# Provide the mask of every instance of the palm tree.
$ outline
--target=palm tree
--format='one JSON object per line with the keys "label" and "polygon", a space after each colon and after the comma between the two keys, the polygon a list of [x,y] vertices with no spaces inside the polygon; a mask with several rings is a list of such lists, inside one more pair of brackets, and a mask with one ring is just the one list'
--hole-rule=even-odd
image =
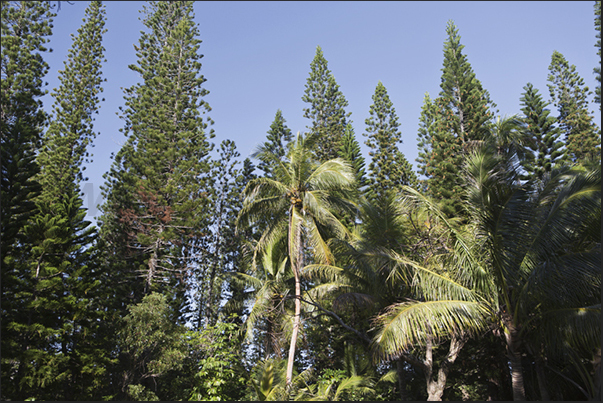
{"label": "palm tree", "polygon": [[249,380],[255,392],[255,401],[286,401],[299,394],[299,391],[309,382],[313,375],[310,368],[297,375],[290,382],[286,382],[284,360],[277,358],[275,359],[266,359],[258,361],[251,370],[251,375]]}
{"label": "palm tree", "polygon": [[[409,218],[404,224],[414,228],[416,240],[411,248],[395,248],[367,249],[366,255],[379,256],[382,261],[389,261],[387,272],[388,282],[395,282],[406,289],[375,318],[375,334],[373,338],[379,356],[388,359],[396,359],[399,363],[403,360],[424,372],[428,400],[441,400],[449,371],[465,343],[468,336],[477,334],[487,328],[491,314],[477,287],[477,280],[484,278],[481,267],[477,265],[463,234],[451,222],[435,203],[410,187],[404,187],[402,197],[391,208],[398,211],[398,216],[405,215]],[[437,342],[448,340],[449,351],[440,363],[438,371],[435,371],[434,349]],[[423,357],[410,353],[412,349],[422,348]]]}
{"label": "palm tree", "polygon": [[[379,356],[396,360],[402,400],[407,400],[403,383],[403,360],[420,369],[425,375],[429,400],[440,400],[444,389],[448,370],[458,355],[464,343],[466,334],[482,329],[487,325],[489,316],[485,304],[481,303],[479,294],[472,288],[471,280],[481,276],[477,274],[463,277],[449,269],[461,265],[447,255],[456,256],[458,261],[471,261],[472,255],[467,260],[468,248],[436,205],[410,187],[404,199],[392,192],[363,203],[359,235],[350,242],[337,241],[338,262],[343,266],[309,265],[303,272],[314,279],[338,281],[342,292],[333,300],[333,309],[350,306],[353,310],[370,309],[376,314],[381,310],[386,312],[376,318],[378,332],[374,339]],[[433,344],[441,338],[451,339],[449,355],[442,361],[439,372],[434,371]],[[442,254],[449,246],[442,238],[458,238],[458,251],[454,254]],[[425,358],[421,359],[409,352],[411,347],[424,347]],[[370,329],[350,329],[370,344],[366,331]]]}
{"label": "palm tree", "polygon": [[492,152],[485,151],[473,154],[467,161],[467,200],[476,251],[483,250],[482,261],[494,287],[490,293],[483,293],[492,311],[497,313],[498,323],[504,334],[512,375],[513,396],[515,400],[525,400],[521,355],[528,336],[538,333],[544,345],[555,346],[573,345],[583,349],[600,347],[601,236],[600,231],[601,209],[601,174],[600,165],[588,170],[581,168],[562,168],[547,176],[538,189],[519,181],[520,172],[508,159],[504,159]]}
{"label": "palm tree", "polygon": [[299,134],[289,152],[287,162],[283,162],[265,148],[260,148],[255,154],[265,160],[273,159],[275,166],[273,178],[257,178],[249,182],[244,192],[245,199],[237,221],[237,227],[246,226],[269,218],[264,231],[257,245],[261,250],[280,236],[284,231],[287,235],[288,255],[295,281],[295,311],[287,367],[287,383],[291,383],[296,344],[301,321],[301,287],[300,274],[306,255],[317,262],[333,263],[333,256],[327,243],[329,237],[345,238],[349,232],[333,214],[336,210],[353,211],[353,205],[349,197],[354,186],[355,177],[354,172],[348,163],[341,159],[332,159],[319,166],[312,156],[312,145],[316,139],[312,136],[304,137]]}
{"label": "palm tree", "polygon": [[277,334],[278,325],[284,314],[284,301],[290,290],[293,277],[286,255],[286,237],[282,237],[267,245],[258,257],[257,248],[253,254],[253,259],[250,265],[252,270],[248,273],[235,273],[236,278],[253,289],[247,293],[246,300],[253,301],[250,311],[241,330],[245,332],[245,339],[253,338],[254,329],[261,325],[265,325],[264,338],[264,354],[266,359],[273,355],[281,359],[281,351],[279,338]]}

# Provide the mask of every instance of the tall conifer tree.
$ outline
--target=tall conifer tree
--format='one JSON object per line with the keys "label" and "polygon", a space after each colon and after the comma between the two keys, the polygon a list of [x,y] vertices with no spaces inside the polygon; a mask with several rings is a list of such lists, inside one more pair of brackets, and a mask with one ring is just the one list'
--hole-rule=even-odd
{"label": "tall conifer tree", "polygon": [[524,88],[525,91],[520,99],[522,108],[524,128],[531,139],[531,147],[535,155],[533,159],[527,159],[523,161],[526,170],[530,179],[542,179],[544,174],[551,171],[563,153],[560,149],[563,144],[558,140],[560,133],[556,125],[556,119],[550,115],[550,110],[545,109],[547,105],[538,91],[530,82]]}
{"label": "tall conifer tree", "polygon": [[384,85],[379,81],[376,87],[369,113],[370,117],[364,121],[367,126],[365,134],[367,138],[365,143],[371,150],[369,154],[371,158],[368,181],[370,195],[376,197],[384,195],[387,191],[399,188],[403,185],[416,186],[416,176],[412,169],[412,167],[398,147],[402,142],[398,119],[395,110]]}
{"label": "tall conifer tree", "polygon": [[43,79],[49,68],[43,57],[52,28],[53,15],[49,1],[1,2],[2,68],[0,103],[1,203],[1,233],[0,237],[2,302],[1,339],[1,396],[3,400],[23,400],[42,395],[36,393],[41,380],[35,377],[34,370],[45,365],[38,358],[49,357],[44,349],[49,345],[44,325],[38,332],[32,325],[43,319],[34,304],[36,288],[36,270],[31,266],[33,241],[27,227],[31,225],[37,210],[34,200],[41,190],[36,178],[40,168],[35,160],[39,148],[42,131],[47,122],[47,114],[42,110],[40,97],[45,94]]}
{"label": "tall conifer tree", "polygon": [[426,170],[428,177],[427,189],[432,196],[441,201],[443,210],[450,216],[458,215],[461,210],[460,201],[461,192],[459,173],[463,165],[464,157],[474,143],[485,139],[494,114],[489,108],[495,108],[495,104],[490,100],[489,94],[483,87],[463,52],[464,46],[460,42],[461,38],[454,23],[449,20],[446,30],[448,37],[444,44],[444,57],[439,97],[436,101],[438,112],[436,131],[431,140],[431,151],[427,159],[429,166]]}
{"label": "tall conifer tree", "polygon": [[175,312],[181,312],[185,302],[184,295],[187,277],[195,260],[207,246],[206,240],[210,214],[208,193],[211,186],[209,151],[213,148],[208,139],[214,136],[213,131],[207,131],[210,119],[203,116],[210,108],[203,98],[208,92],[202,85],[206,80],[200,72],[202,56],[198,52],[201,43],[197,26],[194,22],[193,3],[189,1],[164,2],[153,1],[143,7],[144,23],[148,30],[142,33],[136,49],[138,62],[129,68],[141,75],[142,82],[125,90],[126,106],[122,113],[125,124],[123,131],[128,138],[105,177],[107,181],[103,191],[106,201],[103,207],[101,234],[107,254],[106,258],[115,281],[114,287],[116,294],[132,297],[125,300],[121,296],[122,310],[126,303],[141,302],[142,296],[154,290],[167,294]]}
{"label": "tall conifer tree", "polygon": [[235,230],[235,221],[242,204],[242,193],[245,187],[240,182],[240,170],[237,166],[241,162],[237,159],[240,155],[233,140],[223,140],[219,148],[219,158],[213,165],[215,184],[210,192],[212,219],[210,227],[209,244],[201,264],[195,270],[195,284],[198,288],[198,296],[195,300],[195,304],[199,308],[194,319],[199,328],[215,325],[222,310],[221,304],[223,297],[222,292],[228,284],[228,274],[237,271],[237,267],[240,250],[240,240]]}
{"label": "tall conifer tree", "polygon": [[595,102],[599,103],[599,107],[601,111],[601,1],[595,1],[594,9],[595,13],[595,28],[597,32],[596,36],[597,40],[595,46],[597,49],[597,53],[599,62],[599,66],[594,68],[593,70],[596,75],[596,80],[599,82],[595,88]]}
{"label": "tall conifer tree", "polygon": [[[48,130],[44,135],[42,148],[37,158],[41,170],[37,178],[43,189],[36,200],[38,212],[33,223],[29,228],[35,240],[32,263],[36,268],[35,302],[47,327],[47,333],[60,348],[47,348],[54,356],[49,358],[49,367],[45,372],[52,375],[44,382],[46,390],[57,384],[58,394],[63,400],[101,398],[99,394],[105,365],[108,361],[106,348],[100,335],[104,310],[99,297],[99,268],[96,261],[96,252],[92,244],[96,236],[96,229],[87,221],[79,184],[82,179],[82,164],[89,156],[88,147],[96,135],[93,129],[93,116],[99,108],[102,78],[101,65],[104,60],[102,41],[105,21],[105,11],[101,1],[92,1],[85,12],[84,24],[78,29],[63,69],[59,74],[60,87],[51,93],[54,99],[53,116]],[[48,323],[48,318],[53,318],[53,323]]]}
{"label": "tall conifer tree", "polygon": [[[232,272],[229,273],[229,280],[226,285],[224,294],[228,300],[223,309],[224,315],[236,315],[236,320],[241,326],[244,322],[244,314],[248,313],[245,301],[248,291],[247,286],[243,283],[235,279],[238,273],[246,273],[249,263],[249,250],[248,245],[259,238],[252,227],[245,230],[236,230],[233,236],[235,242],[231,249],[236,251],[232,260]],[[254,172],[256,167],[248,157],[243,162],[242,168],[238,171],[238,175],[235,180],[232,192],[231,208],[237,215],[241,208],[244,200],[243,194],[245,188],[249,182],[258,177]]]}
{"label": "tall conifer tree", "polygon": [[[417,164],[418,172],[425,177],[428,177],[428,170],[431,157],[432,159],[431,146],[432,138],[436,135],[437,113],[437,105],[433,102],[428,93],[426,93],[424,99],[419,122],[419,128],[417,138],[417,146],[419,150],[417,160],[416,158]],[[421,187],[425,188],[425,179],[420,180]]]}
{"label": "tall conifer tree", "polygon": [[[267,140],[263,144],[264,149],[280,159],[284,158],[286,155],[286,149],[288,144],[292,139],[292,132],[287,126],[281,110],[278,109],[268,132]],[[267,176],[272,177],[273,161],[265,161],[260,159],[258,166],[264,173]]]}
{"label": "tall conifer tree", "polygon": [[564,161],[568,163],[580,162],[587,158],[600,158],[601,143],[600,130],[593,121],[593,117],[588,110],[588,97],[590,93],[582,78],[578,74],[574,65],[570,65],[563,55],[559,51],[554,51],[549,65],[548,86],[552,102],[558,109],[558,121],[564,137],[565,145]]}
{"label": "tall conifer tree", "polygon": [[[1,7],[2,53],[1,101],[0,106],[2,176],[1,181],[1,232],[2,266],[11,265],[3,260],[13,251],[12,247],[18,242],[24,244],[22,229],[36,209],[33,200],[40,190],[35,178],[39,169],[34,157],[39,147],[43,128],[47,121],[47,114],[41,109],[42,103],[40,99],[46,92],[43,88],[43,79],[49,68],[42,55],[48,50],[45,46],[51,33],[53,15],[48,1],[36,2],[21,1],[12,3],[3,1]],[[3,283],[9,277],[3,275]]]}
{"label": "tall conifer tree", "polygon": [[351,122],[348,122],[345,129],[344,135],[342,139],[340,148],[339,155],[351,165],[354,170],[356,178],[356,184],[359,189],[365,186],[365,169],[364,171],[365,161],[361,153],[360,145],[356,139],[354,131]]}
{"label": "tall conifer tree", "polygon": [[310,132],[318,135],[319,141],[317,141],[315,153],[319,161],[323,162],[338,157],[338,153],[345,130],[347,119],[351,113],[346,113],[344,108],[349,105],[339,88],[324,56],[322,49],[318,45],[315,56],[311,64],[311,70],[305,86],[303,101],[309,104],[308,108],[304,108],[304,117],[311,119]]}

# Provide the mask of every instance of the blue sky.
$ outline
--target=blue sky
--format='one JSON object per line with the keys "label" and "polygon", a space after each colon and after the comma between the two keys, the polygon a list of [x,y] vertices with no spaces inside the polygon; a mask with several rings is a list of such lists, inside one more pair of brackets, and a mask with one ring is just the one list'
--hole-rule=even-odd
{"label": "blue sky", "polygon": [[[598,63],[595,46],[594,1],[410,2],[341,1],[329,2],[255,2],[203,1],[194,3],[195,21],[199,24],[202,59],[202,73],[207,80],[205,86],[210,92],[205,99],[209,104],[216,134],[213,142],[217,145],[224,139],[233,139],[243,159],[251,154],[259,143],[263,142],[277,109],[281,109],[289,127],[294,132],[307,130],[310,121],[302,116],[305,103],[301,100],[317,45],[321,46],[330,69],[347,101],[357,139],[362,144],[364,156],[368,159],[368,151],[364,144],[365,123],[377,82],[383,81],[399,118],[403,142],[401,150],[416,168],[416,136],[423,97],[427,91],[434,99],[439,92],[446,24],[452,19],[458,27],[465,53],[477,76],[498,107],[500,116],[519,113],[521,92],[530,81],[548,101],[547,75],[552,53],[557,49],[575,67],[592,91],[596,85],[593,69]],[[134,1],[106,1],[107,31],[103,40],[107,61],[103,66],[105,99],[96,118],[95,129],[99,133],[95,141],[93,162],[87,165],[88,182],[82,183],[90,219],[98,214],[95,206],[101,202],[100,187],[104,182],[102,176],[111,166],[110,154],[117,152],[126,139],[119,131],[124,122],[115,114],[123,103],[123,90],[139,81],[139,76],[128,69],[136,60],[133,46],[145,28],[139,18],[144,2]],[[46,79],[49,91],[58,86],[58,75],[72,42],[70,34],[75,34],[82,22],[88,2],[76,1],[71,4],[63,2],[56,18],[50,43],[53,52],[44,56],[51,67]],[[50,112],[52,100],[48,94],[43,100],[45,108]],[[599,107],[592,104],[591,110],[597,110],[596,122],[600,122]]]}

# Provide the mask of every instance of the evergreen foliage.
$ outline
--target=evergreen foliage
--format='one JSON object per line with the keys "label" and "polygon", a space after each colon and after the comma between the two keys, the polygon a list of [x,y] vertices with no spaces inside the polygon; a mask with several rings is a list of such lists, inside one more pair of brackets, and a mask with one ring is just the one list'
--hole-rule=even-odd
{"label": "evergreen foliage", "polygon": [[241,195],[245,186],[244,180],[241,176],[241,170],[237,167],[239,154],[233,141],[224,139],[219,146],[219,158],[213,165],[212,178],[216,178],[214,184],[209,193],[210,204],[209,208],[212,213],[210,224],[208,228],[210,232],[206,237],[208,245],[198,266],[193,270],[197,292],[193,299],[193,303],[198,307],[198,311],[192,318],[199,328],[215,325],[221,311],[221,301],[224,297],[224,290],[228,283],[227,276],[239,271],[241,240],[235,230],[235,221],[243,201]]}
{"label": "evergreen foliage", "polygon": [[[269,152],[275,155],[281,161],[286,155],[287,147],[292,139],[292,134],[290,129],[286,125],[286,121],[283,116],[280,108],[277,112],[268,132],[267,141],[263,143],[263,147]],[[258,167],[263,171],[266,176],[271,176],[271,173],[274,168],[273,164],[274,162],[260,160]]]}
{"label": "evergreen foliage", "polygon": [[601,137],[600,130],[593,121],[593,117],[588,110],[588,96],[590,92],[584,81],[578,74],[574,65],[570,65],[563,55],[559,51],[554,51],[549,65],[548,86],[552,103],[558,110],[558,119],[565,143],[563,159],[565,163],[572,163],[581,162],[587,159],[600,159],[601,145]]}
{"label": "evergreen foliage", "polygon": [[415,186],[417,180],[410,164],[397,146],[402,143],[398,119],[395,110],[384,85],[379,81],[372,98],[373,102],[369,110],[370,117],[364,121],[367,126],[365,134],[367,138],[365,144],[372,150],[368,153],[371,158],[368,178],[369,185],[368,193],[378,198],[388,191],[398,189],[405,184]]}
{"label": "evergreen foliage", "polygon": [[[432,156],[431,153],[431,141],[436,135],[437,120],[438,118],[437,111],[438,111],[436,103],[431,99],[428,93],[425,93],[419,121],[419,128],[417,138],[417,146],[419,150],[417,159],[418,171],[423,177],[427,178],[428,176],[429,161]],[[425,179],[420,180],[423,190],[426,188]]]}
{"label": "evergreen foliage", "polygon": [[[38,210],[34,200],[42,191],[36,177],[39,172],[39,167],[35,159],[40,146],[42,130],[47,123],[47,115],[42,109],[41,97],[45,94],[43,79],[49,69],[45,59],[47,37],[51,35],[53,15],[49,1],[27,2],[1,2],[1,62],[2,68],[0,104],[1,213],[1,233],[0,237],[2,304],[1,333],[1,399],[23,400],[44,394],[37,392],[41,379],[36,376],[36,370],[50,368],[46,365],[53,354],[44,350],[48,348],[47,327],[55,319],[44,316],[45,309],[36,298],[39,274],[32,265],[34,249],[31,228]],[[50,395],[46,390],[46,397],[51,399],[60,395]]]}
{"label": "evergreen foliage", "polygon": [[348,122],[345,129],[344,135],[342,139],[339,154],[342,158],[350,164],[356,173],[356,182],[358,189],[362,189],[365,185],[365,169],[364,171],[365,161],[363,155],[362,157],[360,146],[356,139],[351,122]]}
{"label": "evergreen foliage", "polygon": [[311,119],[310,133],[321,139],[316,144],[315,152],[318,160],[324,162],[337,157],[345,131],[347,120],[351,113],[346,113],[344,108],[349,105],[335,80],[334,76],[328,68],[328,63],[323,54],[321,47],[317,46],[315,57],[311,63],[311,70],[305,86],[303,101],[310,105],[304,109],[304,117]]}
{"label": "evergreen foliage", "polygon": [[[425,93],[417,132],[419,181],[398,146],[402,141],[399,119],[383,83],[377,83],[364,134],[372,158],[367,169],[343,96],[318,46],[302,99],[310,133],[293,138],[279,109],[265,139],[251,157],[259,159],[259,176],[250,158],[242,161],[234,141],[224,138],[215,150],[201,62],[199,29],[194,22],[193,1],[149,2],[142,8],[144,31],[134,47],[138,61],[129,67],[141,80],[126,90],[121,114],[125,142],[105,176],[103,214],[96,228],[87,220],[80,187],[97,133],[95,126],[103,89],[105,7],[101,1],[90,1],[52,93],[51,115],[42,110],[43,79],[48,69],[44,57],[54,15],[48,1],[2,2],[1,159],[1,399],[6,400],[421,400],[601,400],[600,366],[601,342],[601,192],[600,131],[588,109],[589,92],[576,70],[556,51],[548,70],[551,102],[560,112],[556,118],[534,85],[527,83],[520,99],[521,114],[494,118],[492,101],[470,66],[454,22],[447,23],[440,93],[435,100]],[[596,47],[600,56],[600,1],[595,2]],[[600,104],[600,64],[594,100]]]}
{"label": "evergreen foliage", "polygon": [[122,297],[133,292],[133,302],[140,302],[142,296],[156,290],[168,293],[177,313],[184,303],[185,277],[189,275],[194,259],[208,246],[202,235],[209,224],[210,215],[208,194],[211,186],[209,153],[213,146],[207,141],[214,136],[213,131],[207,131],[208,125],[214,122],[202,116],[211,109],[203,99],[207,92],[203,85],[205,79],[200,73],[202,56],[198,52],[200,45],[197,26],[193,21],[193,2],[150,2],[143,9],[145,17],[143,21],[149,31],[141,34],[137,50],[138,63],[129,68],[140,74],[143,81],[125,90],[126,109],[121,112],[125,123],[123,131],[127,139],[106,176],[107,182],[103,190],[106,201],[103,207],[102,233],[108,249],[112,273],[117,281],[115,289]]}
{"label": "evergreen foliage", "polygon": [[551,111],[545,108],[548,106],[542,98],[537,89],[529,82],[524,88],[524,92],[520,98],[523,115],[524,130],[531,140],[532,149],[535,154],[533,158],[526,159],[523,164],[529,178],[542,180],[544,175],[552,170],[558,162],[563,153],[560,149],[563,145],[559,140],[560,133],[556,125],[557,120],[553,116],[549,116]]}
{"label": "evergreen foliage", "polygon": [[22,229],[36,210],[34,200],[40,189],[35,178],[39,170],[35,158],[40,145],[42,131],[47,121],[47,114],[41,109],[42,103],[40,99],[46,92],[43,88],[43,79],[49,68],[43,57],[43,53],[49,50],[44,46],[48,41],[47,37],[51,35],[53,14],[50,10],[50,2],[29,2],[23,1],[14,3],[2,2],[1,9],[2,51],[2,71],[0,107],[2,176],[1,181],[1,239],[3,292],[13,280],[17,281],[14,264],[4,260],[19,252],[13,248],[20,244],[27,245]]}
{"label": "evergreen foliage", "polygon": [[601,111],[601,1],[595,1],[594,9],[595,13],[595,28],[597,32],[596,36],[597,40],[595,46],[597,49],[597,54],[599,58],[599,66],[594,68],[593,71],[596,75],[596,80],[599,82],[595,88],[595,102],[599,103],[599,107]]}
{"label": "evergreen foliage", "polygon": [[462,210],[460,201],[461,191],[459,175],[465,155],[475,143],[486,138],[493,114],[489,108],[495,108],[495,104],[491,101],[488,93],[477,78],[466,56],[462,52],[465,46],[460,43],[461,38],[454,23],[449,20],[446,30],[448,36],[444,44],[444,57],[439,96],[436,101],[438,118],[435,133],[431,140],[431,150],[426,157],[421,157],[427,160],[425,165],[428,178],[427,185],[428,193],[442,202],[443,210],[450,216],[459,215]]}

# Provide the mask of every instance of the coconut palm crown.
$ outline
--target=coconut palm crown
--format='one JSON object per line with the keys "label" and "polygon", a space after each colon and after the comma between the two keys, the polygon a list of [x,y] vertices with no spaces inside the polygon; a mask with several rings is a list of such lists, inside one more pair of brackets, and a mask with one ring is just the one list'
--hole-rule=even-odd
{"label": "coconut palm crown", "polygon": [[327,242],[331,238],[345,238],[349,236],[348,229],[335,217],[334,212],[341,211],[352,212],[355,208],[351,198],[355,183],[355,175],[351,166],[341,158],[332,159],[319,165],[312,152],[313,144],[319,139],[314,135],[303,136],[298,133],[289,150],[287,162],[281,161],[268,150],[261,146],[253,156],[274,161],[274,176],[270,178],[264,177],[251,180],[244,191],[245,199],[237,221],[237,226],[241,228],[260,222],[266,226],[257,246],[258,252],[275,241],[285,232],[287,233],[288,255],[295,280],[295,312],[287,368],[287,383],[291,383],[296,343],[301,321],[301,282],[300,273],[307,258],[317,263],[333,264],[334,258]]}

